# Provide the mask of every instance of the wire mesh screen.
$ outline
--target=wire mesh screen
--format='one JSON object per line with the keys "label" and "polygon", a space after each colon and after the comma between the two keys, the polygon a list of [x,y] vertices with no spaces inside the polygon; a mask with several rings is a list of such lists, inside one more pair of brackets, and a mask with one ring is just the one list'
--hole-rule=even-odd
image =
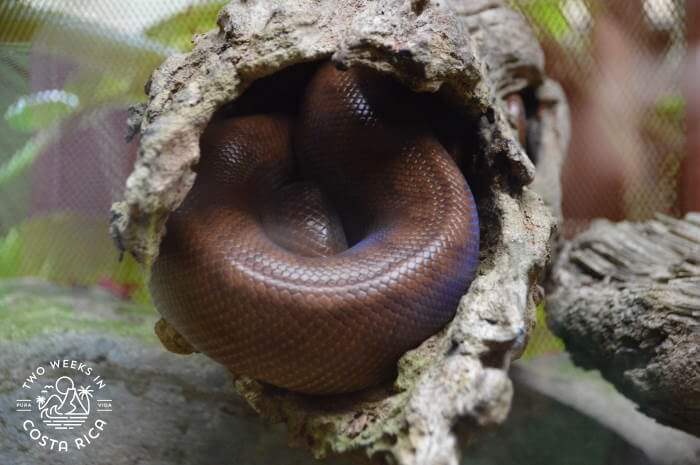
{"label": "wire mesh screen", "polygon": [[[120,262],[108,234],[109,206],[121,195],[125,181],[135,159],[137,143],[125,143],[127,106],[145,100],[143,86],[153,69],[168,55],[191,48],[191,35],[213,29],[222,1],[162,0],[4,0],[0,8],[0,278],[37,277],[72,286],[99,285],[124,298],[148,302],[140,270],[130,258]],[[677,210],[678,174],[684,148],[683,99],[680,89],[680,74],[685,52],[685,10],[681,0],[520,0],[511,3],[530,20],[546,52],[548,73],[561,82],[570,100],[573,128],[570,155],[563,173],[564,211],[571,232],[594,217],[642,219],[657,211],[673,213]],[[562,348],[540,324],[527,353],[531,355]]]}
{"label": "wire mesh screen", "polygon": [[564,192],[563,206],[568,234],[575,232],[592,218],[601,217],[617,220],[624,218],[638,220],[649,218],[656,212],[675,214],[678,210],[679,171],[684,154],[684,102],[681,90],[681,79],[686,50],[685,17],[685,2],[677,0],[524,0],[511,3],[528,17],[545,50],[548,73],[562,84],[569,100],[572,120],[572,140],[562,179]]}
{"label": "wire mesh screen", "polygon": [[177,0],[158,2],[138,0],[108,1],[11,1],[0,3],[0,107],[3,113],[0,128],[0,277],[39,277],[69,285],[101,285],[122,297],[148,301],[140,271],[130,258],[120,263],[108,233],[109,209],[112,202],[119,199],[136,156],[137,142],[126,144],[126,116],[129,105],[145,101],[144,84],[153,70],[168,55],[191,48],[191,35],[215,28],[216,14],[224,2]]}

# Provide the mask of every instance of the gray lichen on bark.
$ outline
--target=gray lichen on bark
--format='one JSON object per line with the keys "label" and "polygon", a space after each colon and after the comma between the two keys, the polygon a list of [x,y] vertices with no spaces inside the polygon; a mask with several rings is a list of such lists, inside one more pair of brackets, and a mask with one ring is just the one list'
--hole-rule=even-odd
{"label": "gray lichen on bark", "polygon": [[575,362],[587,368],[596,368],[625,395],[637,402],[641,411],[663,423],[700,436],[700,214],[689,214],[683,221],[663,216],[643,223],[611,223],[600,220],[564,247],[553,270],[551,286],[553,292],[548,295],[547,307],[550,326],[564,341]]}
{"label": "gray lichen on bark", "polygon": [[[199,158],[199,136],[217,109],[240,96],[251,83],[297,63],[332,60],[340,67],[366,66],[394,76],[416,92],[433,92],[477,118],[479,146],[473,175],[488,180],[477,199],[482,232],[480,271],[462,300],[452,323],[399,360],[395,383],[351,395],[317,398],[290,393],[242,377],[234,384],[237,391],[265,418],[288,423],[291,441],[321,456],[364,449],[368,456],[404,464],[456,464],[459,452],[452,429],[461,418],[473,429],[502,422],[508,411],[513,390],[507,372],[511,360],[521,354],[533,323],[533,309],[540,294],[538,279],[547,262],[555,220],[546,203],[556,208],[559,200],[558,173],[567,139],[566,107],[557,85],[543,76],[541,51],[522,19],[498,1],[466,2],[429,2],[392,0],[343,2],[292,0],[285,2],[263,1],[232,2],[220,12],[219,29],[197,38],[193,52],[170,57],[153,75],[147,87],[149,101],[141,121],[133,120],[130,127],[140,127],[141,143],[138,161],[128,181],[124,201],[114,205],[112,231],[117,243],[149,267],[156,256],[168,214],[182,202],[194,180],[193,166]],[[535,167],[515,138],[501,99],[504,93],[520,90],[531,85],[543,99],[542,136],[537,173],[549,173],[539,189],[546,201],[527,186],[536,176]],[[184,341],[171,341],[177,349],[187,352]],[[167,327],[160,327],[159,334],[169,334]]]}

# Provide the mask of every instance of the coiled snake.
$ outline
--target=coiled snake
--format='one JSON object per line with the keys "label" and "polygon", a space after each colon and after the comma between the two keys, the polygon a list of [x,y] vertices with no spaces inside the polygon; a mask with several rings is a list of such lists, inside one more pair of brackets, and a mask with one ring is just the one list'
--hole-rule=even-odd
{"label": "coiled snake", "polygon": [[303,393],[323,394],[355,391],[390,377],[399,357],[442,328],[453,316],[477,269],[479,250],[478,218],[472,193],[455,161],[438,139],[413,94],[388,77],[360,67],[341,72],[328,63],[319,67],[308,82],[296,113],[273,112],[245,114],[213,121],[201,137],[201,153],[195,184],[182,205],[168,218],[166,234],[151,274],[151,291],[160,313],[192,345],[237,373]]}

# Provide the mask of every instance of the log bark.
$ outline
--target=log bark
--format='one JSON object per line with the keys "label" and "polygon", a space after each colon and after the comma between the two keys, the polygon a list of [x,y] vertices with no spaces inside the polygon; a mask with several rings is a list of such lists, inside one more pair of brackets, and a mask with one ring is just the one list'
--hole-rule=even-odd
{"label": "log bark", "polygon": [[598,221],[574,240],[564,246],[552,271],[547,306],[550,328],[562,338],[576,363],[587,368],[596,368],[624,394],[636,402],[642,412],[668,425],[700,436],[700,213],[690,213],[682,220],[659,215],[656,219],[640,223]]}

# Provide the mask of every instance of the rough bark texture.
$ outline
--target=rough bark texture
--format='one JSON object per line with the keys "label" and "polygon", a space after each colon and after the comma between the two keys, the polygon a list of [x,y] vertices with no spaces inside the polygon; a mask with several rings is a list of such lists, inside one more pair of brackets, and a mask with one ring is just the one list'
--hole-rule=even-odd
{"label": "rough bark texture", "polygon": [[[498,1],[431,2],[398,0],[318,2],[310,0],[291,0],[286,2],[264,1],[232,2],[221,11],[218,30],[197,38],[193,53],[171,57],[156,71],[147,87],[150,101],[142,114],[136,111],[130,127],[141,130],[140,156],[126,186],[125,201],[114,205],[112,231],[118,245],[149,266],[157,255],[167,216],[185,197],[195,179],[191,167],[199,160],[199,136],[217,108],[238,98],[253,81],[298,63],[331,59],[340,66],[367,66],[392,75],[417,92],[431,92],[477,118],[479,147],[475,162],[478,172],[468,173],[482,185],[476,191],[481,227],[481,266],[468,294],[464,296],[450,326],[401,358],[395,383],[348,396],[317,398],[289,393],[240,377],[234,388],[265,418],[288,423],[291,442],[307,447],[318,457],[362,449],[372,458],[403,464],[456,464],[459,453],[453,429],[458,420],[468,418],[469,430],[503,422],[509,409],[513,387],[506,373],[511,361],[522,352],[533,324],[533,309],[541,294],[537,283],[546,263],[555,220],[546,204],[557,208],[559,201],[558,174],[568,139],[567,108],[558,85],[544,78],[542,53],[523,19]],[[500,97],[530,85],[541,100],[541,142],[535,155],[540,162],[537,170],[518,143]],[[168,339],[169,329],[161,325],[166,347],[183,352],[187,341]],[[534,180],[542,197],[526,186]]]}
{"label": "rough bark texture", "polygon": [[640,411],[666,424],[700,436],[700,214],[694,213],[681,220],[661,216],[644,223],[611,223],[601,220],[565,246],[553,270],[550,294],[547,303],[550,326],[564,341],[575,362],[585,367],[596,368],[623,393],[639,404]]}

